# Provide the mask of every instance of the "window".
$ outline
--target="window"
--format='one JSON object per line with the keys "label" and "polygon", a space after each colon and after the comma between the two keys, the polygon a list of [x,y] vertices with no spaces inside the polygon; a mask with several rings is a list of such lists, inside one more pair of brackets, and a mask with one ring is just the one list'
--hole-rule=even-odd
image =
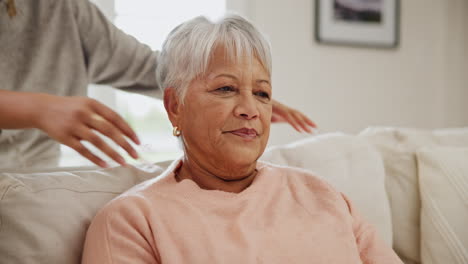
{"label": "window", "polygon": [[[164,39],[175,26],[186,20],[199,15],[204,15],[210,18],[216,18],[223,15],[226,9],[226,0],[176,0],[172,1],[152,0],[94,0],[104,13],[121,29],[156,50],[160,50]],[[107,87],[91,85],[88,91],[89,96],[97,99],[117,111],[133,128],[141,139],[141,146],[136,148],[143,159],[153,162],[177,158],[181,152],[177,138],[172,136],[172,127],[168,120],[162,101],[152,98],[120,91]],[[63,156],[60,166],[79,166],[91,163],[64,145],[62,149]],[[105,157],[93,147],[86,143],[84,144],[100,157]],[[126,158],[129,163],[135,162],[120,148],[120,153]],[[109,143],[115,147],[116,145]]]}
{"label": "window", "polygon": [[203,15],[212,18],[216,18],[224,14],[226,7],[225,0],[175,0],[171,1],[155,0],[115,0],[115,23],[119,28],[132,35],[142,42],[147,44],[155,50],[160,50],[164,39],[173,28],[182,22],[199,15]]}

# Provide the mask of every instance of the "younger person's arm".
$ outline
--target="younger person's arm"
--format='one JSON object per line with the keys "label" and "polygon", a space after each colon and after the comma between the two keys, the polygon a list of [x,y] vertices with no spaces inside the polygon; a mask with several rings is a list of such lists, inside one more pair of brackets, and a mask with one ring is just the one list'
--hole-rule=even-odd
{"label": "younger person's arm", "polygon": [[138,156],[136,152],[130,144],[126,141],[125,136],[129,138],[137,144],[140,143],[135,133],[127,123],[116,113],[106,106],[93,99],[82,97],[66,97],[40,93],[18,92],[0,90],[0,129],[19,129],[36,128],[41,130],[48,134],[51,138],[61,143],[70,147],[97,165],[102,167],[106,167],[106,163],[101,159],[89,151],[80,141],[84,140],[89,142],[120,164],[125,165],[124,159],[113,149],[98,136],[94,131],[97,131],[113,140],[118,145],[127,151],[132,157],[137,158]]}

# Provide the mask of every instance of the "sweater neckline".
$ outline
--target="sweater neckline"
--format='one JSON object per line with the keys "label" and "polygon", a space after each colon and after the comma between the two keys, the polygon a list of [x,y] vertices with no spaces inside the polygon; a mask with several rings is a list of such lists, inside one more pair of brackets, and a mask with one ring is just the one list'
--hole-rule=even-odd
{"label": "sweater neckline", "polygon": [[193,201],[198,200],[205,203],[217,203],[220,201],[235,201],[247,199],[256,194],[261,193],[269,189],[267,186],[269,181],[266,171],[268,167],[265,163],[257,161],[256,168],[258,172],[251,184],[241,192],[237,193],[230,192],[219,190],[209,190],[200,188],[197,183],[190,179],[184,179],[179,182],[177,181],[175,171],[181,167],[183,163],[182,158],[177,159],[168,167],[162,180],[166,182],[170,186],[172,186],[170,191],[173,192],[182,197]]}

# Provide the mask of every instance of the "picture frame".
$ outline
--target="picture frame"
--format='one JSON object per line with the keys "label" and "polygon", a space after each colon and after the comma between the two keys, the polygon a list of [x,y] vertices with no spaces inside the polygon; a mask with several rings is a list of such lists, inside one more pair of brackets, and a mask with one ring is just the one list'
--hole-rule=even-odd
{"label": "picture frame", "polygon": [[317,42],[325,44],[345,45],[358,46],[381,48],[396,48],[399,44],[400,4],[400,0],[315,0],[315,38]]}

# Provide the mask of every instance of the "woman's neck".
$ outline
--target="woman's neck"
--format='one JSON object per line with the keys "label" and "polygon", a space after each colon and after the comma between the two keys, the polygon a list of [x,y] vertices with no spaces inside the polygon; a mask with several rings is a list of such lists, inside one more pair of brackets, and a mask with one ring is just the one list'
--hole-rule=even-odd
{"label": "woman's neck", "polygon": [[194,160],[185,157],[182,161],[182,166],[175,172],[177,181],[188,179],[193,180],[200,188],[208,190],[219,190],[227,192],[239,193],[251,185],[257,173],[256,164],[253,164],[249,166],[244,166],[240,168],[231,168],[227,171],[222,170],[215,168],[211,170],[207,169]]}

